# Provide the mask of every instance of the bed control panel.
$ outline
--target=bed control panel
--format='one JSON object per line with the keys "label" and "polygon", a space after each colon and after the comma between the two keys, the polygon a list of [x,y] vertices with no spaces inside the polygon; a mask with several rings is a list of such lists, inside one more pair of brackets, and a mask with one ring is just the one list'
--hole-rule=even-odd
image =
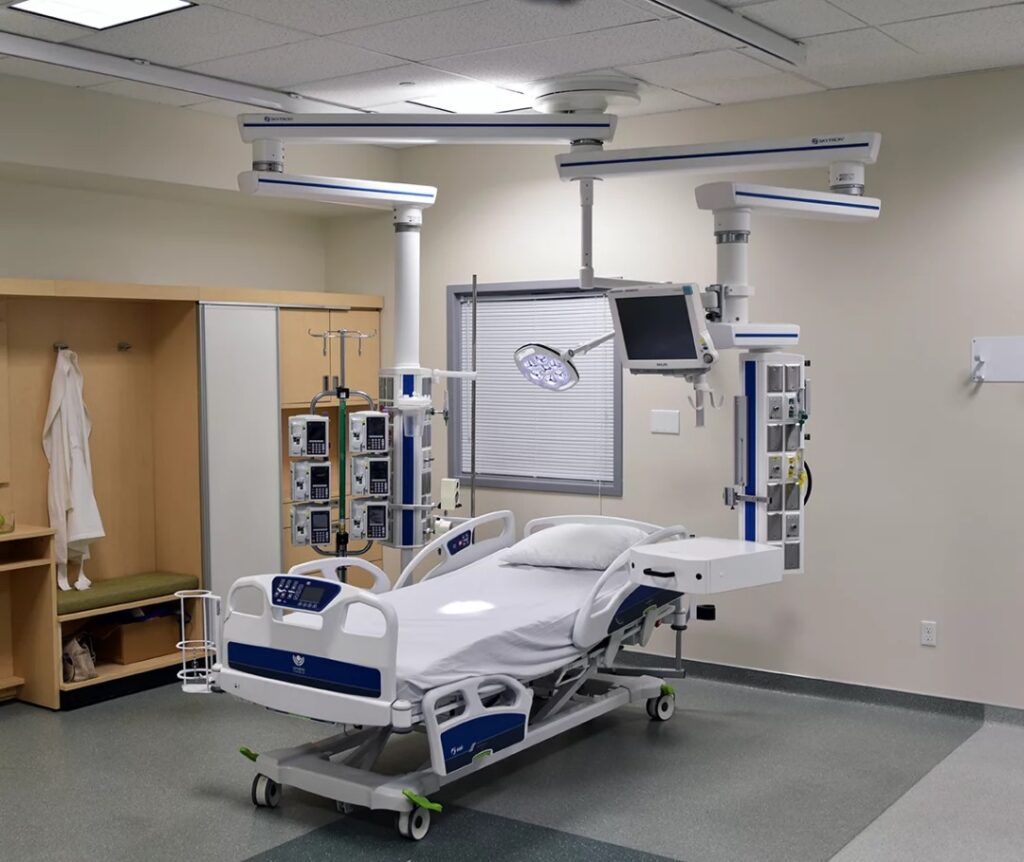
{"label": "bed control panel", "polygon": [[341,586],[321,578],[311,578],[295,576],[278,576],[272,580],[272,604],[276,606],[313,613],[321,613],[341,591]]}
{"label": "bed control panel", "polygon": [[466,530],[453,538],[448,540],[446,545],[449,556],[453,556],[469,547],[473,541],[473,530]]}

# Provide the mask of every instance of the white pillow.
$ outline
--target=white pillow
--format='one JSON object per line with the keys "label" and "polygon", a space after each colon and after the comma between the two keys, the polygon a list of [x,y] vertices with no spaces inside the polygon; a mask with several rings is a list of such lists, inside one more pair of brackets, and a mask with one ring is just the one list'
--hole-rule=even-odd
{"label": "white pillow", "polygon": [[574,569],[605,570],[625,550],[645,537],[646,533],[638,528],[616,525],[576,524],[564,524],[541,529],[506,550],[502,558],[503,562],[511,564]]}

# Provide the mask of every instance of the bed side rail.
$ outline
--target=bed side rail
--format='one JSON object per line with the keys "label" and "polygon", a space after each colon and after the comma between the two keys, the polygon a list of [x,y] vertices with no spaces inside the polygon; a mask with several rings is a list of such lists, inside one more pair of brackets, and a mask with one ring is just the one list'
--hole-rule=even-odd
{"label": "bed side rail", "polygon": [[[422,548],[405,568],[394,586],[395,590],[411,585],[415,569],[431,555],[439,555],[440,561],[419,580],[423,581],[458,569],[510,546],[515,542],[515,518],[511,511],[501,510],[464,521]],[[500,535],[484,539],[478,539],[476,533],[479,528],[491,524],[501,524]]]}
{"label": "bed side rail", "polygon": [[338,570],[342,568],[355,567],[367,572],[372,576],[374,582],[369,591],[376,594],[387,592],[391,590],[391,582],[385,572],[375,565],[360,558],[346,557],[333,557],[317,559],[294,566],[288,570],[288,575],[319,574],[328,579],[340,582]]}
{"label": "bed side rail", "polygon": [[[259,575],[239,578],[228,593],[222,637],[224,650],[220,658],[224,668],[317,691],[324,691],[391,704],[396,698],[396,670],[398,622],[394,608],[366,590],[339,582],[321,610],[299,610],[274,604],[275,586],[285,578],[302,576]],[[382,618],[361,633],[347,629],[350,612],[358,605],[371,607]],[[259,612],[252,611],[254,596],[245,597],[245,592],[259,593]],[[263,703],[268,706],[294,712],[288,703],[278,705]],[[282,691],[281,698],[287,700],[290,695]],[[346,558],[346,564],[357,562]]]}
{"label": "bed side rail", "polygon": [[686,537],[690,535],[685,527],[677,525],[656,530],[620,554],[596,581],[575,619],[573,630],[573,642],[579,649],[589,649],[602,641],[609,634],[609,627],[617,611],[622,603],[638,586],[629,580],[616,591],[607,597],[596,607],[603,589],[609,580],[627,565],[632,548],[655,543],[680,536]]}
{"label": "bed side rail", "polygon": [[486,763],[488,757],[506,748],[519,744],[525,739],[534,693],[514,678],[504,675],[491,675],[472,678],[433,689],[424,695],[422,709],[430,750],[432,768],[439,775],[447,775],[453,772]]}
{"label": "bed side rail", "polygon": [[624,518],[596,515],[559,515],[533,519],[526,524],[524,531],[524,537],[545,528],[565,524],[578,524],[633,527],[651,534],[661,529],[658,525]]}

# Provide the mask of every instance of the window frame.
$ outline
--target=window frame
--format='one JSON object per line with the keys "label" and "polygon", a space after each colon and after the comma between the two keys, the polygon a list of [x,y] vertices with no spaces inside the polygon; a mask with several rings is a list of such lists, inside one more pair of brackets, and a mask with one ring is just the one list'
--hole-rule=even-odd
{"label": "window frame", "polygon": [[[613,479],[609,482],[569,479],[499,475],[476,473],[476,487],[573,494],[600,497],[623,497],[623,430],[622,361],[617,345],[614,341],[612,446],[613,450]],[[477,296],[499,297],[504,294],[510,296],[551,296],[560,294],[584,297],[606,296],[605,289],[580,289],[578,281],[565,279],[477,284]],[[468,385],[449,385],[449,403],[450,417],[447,436],[449,474],[465,485],[470,482],[470,474],[461,470],[460,444],[462,437],[462,400],[469,397]],[[462,332],[460,314],[461,299],[472,297],[472,284],[454,284],[447,287],[447,359],[449,369],[461,369]],[[509,355],[510,364],[515,360]]]}

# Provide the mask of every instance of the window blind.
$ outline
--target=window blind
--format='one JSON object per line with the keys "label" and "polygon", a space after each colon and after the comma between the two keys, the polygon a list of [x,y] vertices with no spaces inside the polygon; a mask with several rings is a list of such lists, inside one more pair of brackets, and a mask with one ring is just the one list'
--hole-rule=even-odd
{"label": "window blind", "polygon": [[[561,350],[588,341],[613,329],[607,300],[603,296],[560,294],[552,296],[522,294],[481,295],[477,315],[477,476],[519,477],[525,480],[522,487],[531,487],[529,480],[560,480],[581,485],[573,490],[593,490],[596,494],[616,480],[616,425],[618,365],[612,341],[575,360],[581,380],[573,389],[553,393],[530,384],[520,375],[512,355],[524,343],[539,342]],[[470,471],[470,402],[467,385],[460,403],[457,462],[464,474]],[[471,369],[472,302],[460,297],[458,310],[459,332],[458,354],[463,369]]]}

